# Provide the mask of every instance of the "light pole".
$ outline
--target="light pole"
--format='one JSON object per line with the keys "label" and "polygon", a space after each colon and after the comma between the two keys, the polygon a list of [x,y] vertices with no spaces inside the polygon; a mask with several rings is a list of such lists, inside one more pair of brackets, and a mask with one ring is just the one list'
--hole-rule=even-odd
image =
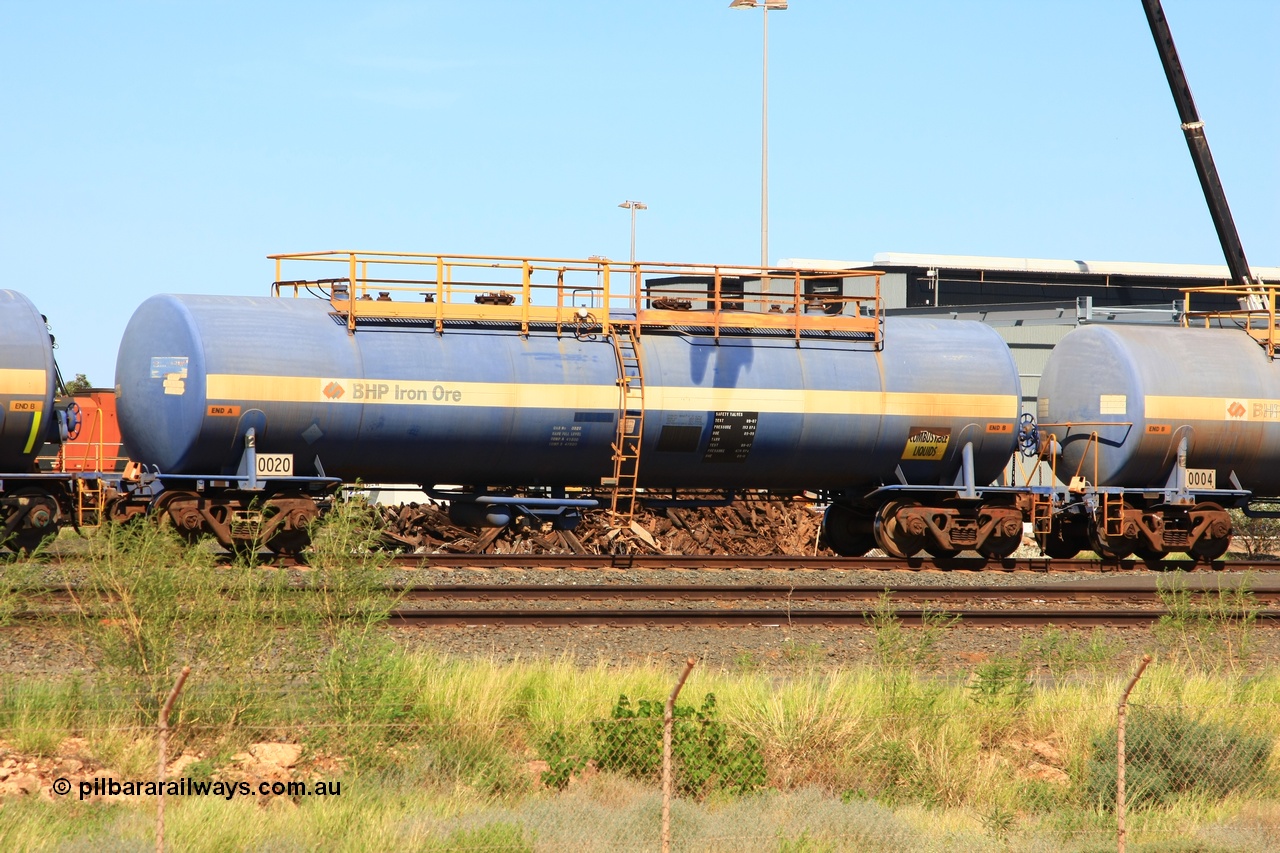
{"label": "light pole", "polygon": [[768,12],[785,10],[788,6],[787,0],[734,0],[730,4],[730,8],[738,9],[747,8],[761,8],[763,12],[763,80],[762,103],[762,169],[761,202],[761,268],[768,268],[768,22]]}
{"label": "light pole", "polygon": [[627,200],[617,206],[624,208],[630,209],[630,235],[631,239],[630,248],[630,259],[633,264],[635,260],[635,242],[636,220],[636,211],[647,209],[647,205],[637,201]]}

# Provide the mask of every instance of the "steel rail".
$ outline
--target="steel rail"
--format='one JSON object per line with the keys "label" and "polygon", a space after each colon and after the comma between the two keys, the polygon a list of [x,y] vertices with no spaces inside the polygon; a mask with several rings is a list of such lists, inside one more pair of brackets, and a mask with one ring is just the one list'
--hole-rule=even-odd
{"label": "steel rail", "polygon": [[[441,585],[389,584],[381,589],[401,595],[401,601],[462,600],[539,600],[550,601],[626,599],[633,600],[876,600],[887,595],[894,601],[977,600],[1047,601],[1110,600],[1119,602],[1160,601],[1172,594],[1204,595],[1246,593],[1256,602],[1280,600],[1280,582],[1206,584],[1190,579],[1175,586],[1128,586],[1115,583],[1078,583],[999,585],[942,585],[742,584],[445,584]],[[84,591],[78,583],[64,582],[26,588],[23,593],[45,603],[55,602]],[[293,591],[305,593],[316,591],[315,587],[298,587]]]}
{"label": "steel rail", "polygon": [[619,599],[634,600],[823,600],[872,601],[887,595],[892,602],[953,600],[1030,601],[1070,601],[1161,602],[1165,596],[1184,593],[1194,595],[1245,592],[1256,602],[1280,600],[1280,586],[1220,587],[1182,586],[1172,589],[1122,587],[1110,584],[989,586],[907,586],[859,585],[855,586],[811,585],[798,586],[778,585],[540,585],[522,584],[468,585],[412,586],[399,588],[405,602],[444,600],[594,601]]}
{"label": "steel rail", "polygon": [[[501,569],[692,570],[728,570],[907,571],[1034,572],[1120,572],[1148,570],[1149,566],[1139,559],[1109,561],[1072,559],[1066,560],[1041,557],[998,561],[975,557],[940,559],[921,557],[902,559],[888,557],[730,556],[551,554],[441,554],[397,555],[395,565],[405,568],[443,569]],[[1251,571],[1280,569],[1280,561],[1216,561],[1210,564],[1194,563],[1188,560],[1168,560],[1157,564],[1160,569],[1170,571]]]}
{"label": "steel rail", "polygon": [[[715,607],[611,608],[562,607],[558,608],[400,607],[389,614],[394,622],[419,626],[508,626],[541,627],[590,625],[675,627],[686,626],[776,626],[788,625],[865,626],[884,609],[864,606],[888,591],[893,615],[907,625],[936,624],[966,627],[1069,625],[1127,627],[1149,626],[1170,612],[1164,607],[1133,608],[1138,602],[1160,603],[1162,590],[1105,584],[1027,585],[1000,587],[956,586],[911,586],[886,589],[880,586],[698,585],[481,585],[409,586],[390,590],[404,593],[401,605],[419,601],[566,601],[571,602],[608,601],[774,601],[776,607],[761,609]],[[1280,585],[1244,589],[1252,597],[1247,604],[1229,602],[1217,618],[1232,619],[1250,618],[1265,623],[1280,621],[1280,609],[1256,608],[1257,603],[1280,601]],[[1017,601],[1059,605],[1054,607],[970,607],[898,608],[897,603],[922,603],[934,601],[967,604],[983,601],[994,603]],[[71,596],[72,585],[54,585],[30,592],[43,594],[46,605]],[[1182,584],[1175,592],[1209,595],[1235,592],[1230,584],[1217,588]],[[817,600],[857,603],[841,610],[792,605]],[[1082,602],[1085,607],[1061,607],[1067,602]],[[21,618],[36,618],[37,612],[19,614]],[[1103,606],[1109,601],[1129,606]]]}
{"label": "steel rail", "polygon": [[[868,626],[873,614],[859,609],[839,610],[625,610],[414,610],[400,609],[390,614],[394,622],[419,627],[506,627],[609,626],[682,627],[705,626],[719,627],[826,626]],[[1140,627],[1153,624],[1167,614],[1163,609],[1126,610],[1046,610],[1024,611],[1000,610],[896,610],[895,616],[906,625],[922,625],[926,619],[954,627],[1042,626],[1047,624],[1079,626]],[[1260,621],[1280,621],[1280,610],[1260,610],[1249,614]]]}

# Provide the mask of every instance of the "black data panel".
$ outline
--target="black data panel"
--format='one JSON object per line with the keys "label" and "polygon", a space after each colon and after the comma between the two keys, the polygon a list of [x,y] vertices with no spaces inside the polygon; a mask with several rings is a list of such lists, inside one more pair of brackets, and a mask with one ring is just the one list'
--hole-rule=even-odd
{"label": "black data panel", "polygon": [[703,461],[710,463],[742,463],[748,458],[755,438],[759,416],[757,412],[743,412],[717,411],[714,415],[709,443]]}

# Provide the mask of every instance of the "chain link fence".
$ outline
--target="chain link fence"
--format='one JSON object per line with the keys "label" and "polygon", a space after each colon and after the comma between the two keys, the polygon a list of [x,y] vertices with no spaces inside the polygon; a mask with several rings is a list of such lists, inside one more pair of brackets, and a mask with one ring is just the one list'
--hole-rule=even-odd
{"label": "chain link fence", "polygon": [[[166,780],[186,785],[168,799],[167,838],[174,850],[273,845],[285,836],[308,849],[339,813],[352,823],[343,849],[380,849],[391,843],[424,850],[661,850],[663,730],[664,697],[618,696],[609,714],[557,724],[536,715],[496,720],[420,716],[411,705],[347,687],[342,719],[271,719],[254,713],[247,693],[238,708],[198,698],[196,672],[170,723]],[[895,698],[896,712],[850,705],[843,714],[802,717],[796,709],[732,707],[712,693],[688,690],[673,709],[670,849],[753,851],[1027,850],[1086,851],[1115,848],[1117,835],[1117,684],[1110,682],[1059,696],[1032,691],[995,700],[923,686]],[[1166,850],[1191,838],[1190,850],[1280,850],[1280,769],[1277,765],[1277,704],[1262,703],[1130,704],[1126,735],[1128,844],[1130,850]],[[94,828],[113,849],[150,831],[144,817],[155,801],[84,786],[96,780],[156,780],[156,731],[142,715],[125,725],[118,705],[109,712],[83,708],[51,734],[38,706],[23,706],[11,682],[0,688],[0,803],[68,799],[137,804],[138,825],[121,820]],[[301,688],[277,692],[299,711],[334,701],[333,693]],[[19,810],[0,829],[0,844],[30,847]],[[235,798],[191,797],[192,784],[245,786]],[[323,782],[340,781],[339,796],[317,797],[286,784]],[[58,777],[67,780],[71,794],[60,798],[50,788]]]}

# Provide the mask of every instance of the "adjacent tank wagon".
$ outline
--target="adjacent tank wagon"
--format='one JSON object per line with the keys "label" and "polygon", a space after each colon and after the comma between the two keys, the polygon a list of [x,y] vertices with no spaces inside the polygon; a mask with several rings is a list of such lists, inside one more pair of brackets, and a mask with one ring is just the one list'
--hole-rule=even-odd
{"label": "adjacent tank wagon", "polygon": [[1105,555],[1157,557],[1178,550],[1209,560],[1222,555],[1229,543],[1231,524],[1226,508],[1249,498],[1280,495],[1280,373],[1264,347],[1243,329],[1084,326],[1068,334],[1052,351],[1041,381],[1037,412],[1041,433],[1054,441],[1058,476],[1089,500],[1069,501],[1056,526],[1050,548],[1060,550],[1091,548]]}
{"label": "adjacent tank wagon", "polygon": [[30,469],[39,450],[52,413],[56,383],[52,341],[43,316],[25,296],[13,290],[0,290],[0,471],[15,472]]}
{"label": "adjacent tank wagon", "polygon": [[13,290],[0,290],[0,546],[12,549],[33,549],[47,536],[55,534],[63,518],[78,524],[85,509],[90,514],[96,511],[96,498],[101,492],[96,477],[85,480],[66,473],[41,473],[35,460],[47,440],[57,441],[77,432],[76,407],[67,403],[55,405],[60,384],[53,354],[53,342],[44,318],[27,297]]}

